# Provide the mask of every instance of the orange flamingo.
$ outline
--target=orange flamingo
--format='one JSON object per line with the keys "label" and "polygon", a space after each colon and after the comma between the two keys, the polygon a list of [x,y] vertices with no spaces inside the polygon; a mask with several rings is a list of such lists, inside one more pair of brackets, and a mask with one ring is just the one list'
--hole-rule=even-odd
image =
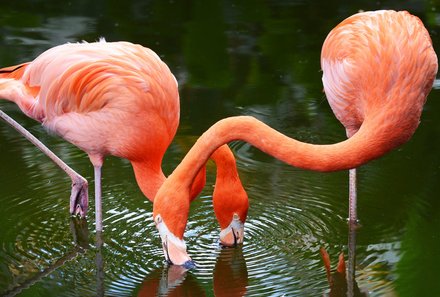
{"label": "orange flamingo", "polygon": [[[100,42],[88,43],[65,44],[49,49],[31,62],[0,69],[0,97],[15,102],[26,115],[42,123],[44,127],[72,143],[87,153],[94,167],[95,178],[96,230],[102,232],[101,197],[101,168],[106,154],[125,158],[131,161],[139,187],[148,199],[152,201],[165,178],[161,168],[162,159],[177,130],[179,119],[179,96],[176,80],[165,63],[151,50],[141,46],[126,42],[107,43],[102,39]],[[234,156],[227,145],[218,149],[212,156],[218,167],[217,186],[213,196],[216,205],[221,203],[222,187],[226,187],[226,194],[237,197],[247,205],[247,196],[238,177]],[[72,178],[72,191],[70,199],[70,213],[85,216],[88,205],[88,188],[86,180],[70,168],[14,121],[1,112],[0,116],[20,131],[57,163]],[[233,238],[228,227],[234,221],[231,215],[228,223],[221,213],[217,213],[222,230],[220,239],[224,245],[234,245],[243,239]],[[202,165],[191,187],[191,201],[197,196],[205,184],[205,170]]]}
{"label": "orange flamingo", "polygon": [[[317,145],[305,143],[287,137],[254,118],[245,116],[228,118],[217,122],[201,136],[179,165],[167,179],[158,191],[153,208],[153,214],[163,245],[167,246],[171,237],[180,249],[181,259],[192,261],[184,248],[183,235],[188,216],[189,204],[189,188],[197,173],[215,149],[224,144],[234,140],[242,140],[248,142],[263,151],[293,166],[305,169],[320,171],[331,171],[351,169],[350,180],[353,185],[355,168],[386,153],[409,140],[418,126],[423,106],[432,87],[438,67],[430,36],[420,20],[407,12],[383,11],[358,13],[346,19],[330,32],[323,45],[321,59],[324,89],[332,109],[347,131],[348,139],[340,143],[325,145]],[[247,208],[237,208],[227,210],[234,214],[236,219],[245,222]],[[170,209],[171,204],[178,204],[179,208]],[[352,212],[350,222],[357,221]],[[352,186],[351,199],[355,190]],[[349,207],[354,208],[353,201]]]}

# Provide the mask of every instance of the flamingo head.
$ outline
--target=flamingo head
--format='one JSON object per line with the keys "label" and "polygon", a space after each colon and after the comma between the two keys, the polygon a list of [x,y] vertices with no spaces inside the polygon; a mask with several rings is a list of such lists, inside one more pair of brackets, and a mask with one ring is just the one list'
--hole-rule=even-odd
{"label": "flamingo head", "polygon": [[162,243],[162,246],[165,258],[168,264],[182,266],[187,269],[196,268],[194,263],[187,253],[186,245],[183,239],[176,236],[168,227],[161,215],[157,213],[154,217],[155,223],[160,235]]}
{"label": "flamingo head", "polygon": [[221,229],[220,236],[220,242],[223,246],[232,247],[243,243],[244,237],[244,224],[246,219],[249,206],[248,197],[238,177],[235,181],[225,185],[217,183],[214,189],[213,200],[214,211]]}
{"label": "flamingo head", "polygon": [[242,244],[244,239],[244,222],[241,221],[239,216],[238,214],[234,214],[231,221],[229,225],[221,230],[220,235],[220,242],[223,246],[232,247],[233,247],[239,244]]}
{"label": "flamingo head", "polygon": [[180,191],[175,188],[177,184],[167,179],[157,193],[154,200],[153,207],[153,219],[160,236],[164,254],[166,261],[170,264],[183,266],[188,269],[195,267],[195,265],[187,253],[186,245],[183,239],[183,237],[189,213],[190,204],[189,199],[189,189]]}

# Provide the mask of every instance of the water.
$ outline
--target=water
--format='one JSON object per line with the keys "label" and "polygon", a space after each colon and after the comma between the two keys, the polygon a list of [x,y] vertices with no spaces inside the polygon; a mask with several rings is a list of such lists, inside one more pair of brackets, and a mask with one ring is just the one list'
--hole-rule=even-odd
{"label": "water", "polygon": [[[332,269],[336,268],[338,255],[342,250],[348,256],[347,195],[347,172],[317,173],[292,168],[241,142],[232,143],[241,177],[250,198],[250,207],[243,246],[223,250],[218,243],[219,230],[214,217],[211,202],[215,167],[209,162],[208,185],[192,206],[185,236],[190,254],[197,264],[197,269],[188,272],[167,268],[163,260],[160,242],[152,221],[152,205],[145,199],[136,185],[130,164],[125,160],[108,157],[103,168],[104,238],[97,238],[94,231],[93,196],[87,221],[72,219],[68,213],[70,180],[41,153],[8,126],[0,122],[0,295],[13,296],[197,296],[319,296],[330,291],[319,249],[324,246],[330,254]],[[126,40],[150,47],[162,57],[179,80],[181,99],[181,124],[177,135],[165,157],[164,171],[170,173],[199,135],[217,120],[232,115],[252,115],[290,136],[312,143],[332,143],[344,140],[344,131],[331,112],[322,92],[319,58],[321,45],[326,35],[339,21],[361,9],[365,10],[387,8],[406,9],[420,16],[429,29],[435,48],[439,48],[440,18],[437,4],[431,1],[410,3],[406,6],[399,2],[342,4],[325,1],[274,1],[246,4],[230,1],[190,2],[140,1],[79,1],[61,5],[55,1],[46,1],[42,4],[31,0],[0,3],[0,64],[5,66],[23,62],[60,43],[84,40],[93,41],[103,36],[110,40]],[[382,158],[359,168],[359,214],[362,224],[356,235],[356,278],[358,286],[372,296],[440,296],[439,273],[440,220],[439,179],[440,91],[437,82],[425,107],[420,126],[410,142]],[[91,181],[93,170],[85,154],[57,137],[46,133],[38,124],[24,116],[10,103],[0,102],[0,107],[24,125],[65,161]]]}

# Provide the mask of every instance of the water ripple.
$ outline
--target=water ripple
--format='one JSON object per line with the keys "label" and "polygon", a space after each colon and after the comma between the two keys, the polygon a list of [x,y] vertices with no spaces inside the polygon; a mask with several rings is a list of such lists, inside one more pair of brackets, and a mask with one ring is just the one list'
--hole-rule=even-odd
{"label": "water ripple", "polygon": [[[82,252],[75,255],[73,261],[68,261],[50,272],[43,281],[37,281],[29,290],[49,293],[59,288],[58,296],[75,296],[74,290],[82,296],[91,296],[101,292],[111,296],[132,296],[153,288],[165,297],[168,291],[190,290],[198,294],[217,295],[278,296],[320,296],[328,286],[319,252],[321,246],[329,247],[334,265],[337,251],[346,250],[347,226],[345,220],[347,213],[347,172],[324,174],[305,171],[284,164],[242,142],[233,142],[231,147],[237,157],[239,172],[250,199],[249,215],[245,225],[245,239],[243,245],[233,249],[221,248],[218,238],[220,230],[212,208],[213,165],[209,165],[208,185],[192,205],[185,235],[189,253],[198,266],[194,271],[176,273],[165,264],[159,237],[152,220],[152,205],[137,188],[129,162],[109,157],[104,167],[103,193],[104,201],[104,245],[95,247],[93,196],[88,216],[87,239]],[[0,216],[14,222],[0,234],[1,241],[0,268],[5,276],[0,282],[0,293],[24,283],[68,255],[78,246],[76,233],[69,228],[68,199],[70,192],[70,180],[33,148],[12,136],[11,142],[17,141],[12,150],[21,157],[11,169],[5,181],[13,185],[5,191]],[[365,226],[359,233],[359,285],[377,292],[390,292],[389,272],[393,269],[385,266],[397,264],[398,237],[388,235],[396,233],[396,224],[374,224],[365,218]],[[91,180],[92,168],[85,155],[69,145],[64,145],[56,139],[48,138],[59,154]],[[392,172],[374,171],[367,167],[359,172],[362,184],[367,186],[362,189],[363,203],[379,195],[369,182],[383,179],[388,180]],[[175,147],[169,158],[173,164],[178,162],[183,151]],[[394,247],[386,246],[383,238],[389,238]],[[375,279],[374,286],[368,284],[369,277]],[[363,204],[361,210],[376,205]],[[225,292],[224,282],[230,284]],[[18,219],[9,214],[19,214]],[[367,234],[370,241],[363,239]]]}

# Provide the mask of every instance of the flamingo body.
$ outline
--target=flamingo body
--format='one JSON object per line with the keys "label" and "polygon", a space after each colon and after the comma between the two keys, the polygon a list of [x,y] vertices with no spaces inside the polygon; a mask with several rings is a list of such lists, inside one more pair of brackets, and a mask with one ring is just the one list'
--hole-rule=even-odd
{"label": "flamingo body", "polygon": [[[167,67],[154,52],[141,46],[125,42],[107,43],[102,41],[94,43],[66,44],[49,49],[32,62],[27,65],[21,80],[24,85],[33,88],[39,87],[40,91],[27,115],[42,122],[44,126],[80,148],[89,154],[103,156],[109,154],[133,160],[152,159],[164,153],[174,136],[179,123],[179,99],[176,80]],[[153,139],[155,144],[151,145]]]}
{"label": "flamingo body", "polygon": [[[376,132],[375,141],[382,143],[377,146],[383,154],[404,143],[410,139],[419,123],[423,105],[432,85],[426,78],[435,76],[437,69],[437,58],[433,57],[431,40],[426,30],[419,30],[424,27],[421,20],[405,11],[399,12],[382,10],[381,11],[358,13],[346,19],[330,32],[324,43],[321,58],[324,89],[329,103],[335,115],[345,128],[348,137],[352,137],[367,120],[366,127],[372,121],[376,127],[369,127],[370,136]],[[350,169],[349,178],[349,223],[358,223],[357,208],[356,169]]]}
{"label": "flamingo body", "polygon": [[422,109],[432,85],[431,81],[437,71],[437,60],[432,50],[432,42],[420,19],[404,11],[399,12],[383,10],[379,11],[358,13],[344,20],[329,33],[322,47],[321,62],[323,73],[322,81],[328,101],[335,115],[344,126],[349,137],[355,134],[366,120],[382,121],[387,131],[382,137],[386,137],[387,145],[386,149],[389,150],[405,142],[411,137],[418,125]]}
{"label": "flamingo body", "polygon": [[[177,81],[165,63],[150,49],[127,42],[116,42],[110,43],[101,40],[94,43],[84,43],[66,44],[54,47],[43,53],[31,62],[0,69],[0,97],[15,102],[26,115],[42,123],[44,127],[77,146],[88,154],[95,170],[95,190],[97,231],[102,231],[102,225],[98,225],[101,220],[101,169],[105,155],[112,155],[128,159],[132,164],[139,187],[149,200],[153,201],[157,191],[165,179],[161,166],[164,153],[175,135],[179,121],[179,98]],[[247,196],[243,189],[236,170],[234,158],[228,147],[224,146],[212,157],[218,167],[234,165],[229,171],[232,176],[222,175],[215,181],[217,185],[239,190],[235,194],[247,202]],[[84,216],[88,205],[87,189],[74,190],[76,177],[71,176],[73,183],[70,211]],[[205,168],[203,167],[198,173],[192,184],[188,203],[192,201],[201,191],[205,183]],[[221,201],[220,194],[214,193],[213,200]],[[222,241],[228,245],[235,244],[226,239]],[[222,183],[223,176],[228,180]]]}

